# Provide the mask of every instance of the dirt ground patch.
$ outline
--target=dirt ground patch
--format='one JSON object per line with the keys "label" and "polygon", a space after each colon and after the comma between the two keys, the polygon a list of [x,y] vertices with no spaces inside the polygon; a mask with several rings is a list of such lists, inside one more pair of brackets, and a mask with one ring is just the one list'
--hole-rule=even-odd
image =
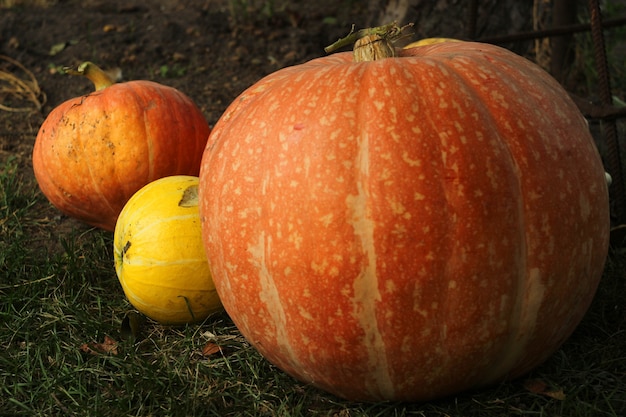
{"label": "dirt ground patch", "polygon": [[[94,88],[88,80],[62,74],[61,67],[77,65],[84,60],[93,61],[102,67],[119,71],[122,81],[141,79],[151,80],[174,87],[191,97],[202,111],[211,125],[215,123],[228,104],[242,91],[264,76],[280,68],[309,60],[322,55],[324,46],[344,35],[352,23],[363,21],[367,10],[354,1],[347,7],[345,2],[312,2],[280,7],[275,10],[232,8],[244,2],[216,1],[162,0],[151,2],[85,0],[81,1],[45,2],[46,6],[17,6],[0,9],[0,57],[0,70],[21,80],[17,87],[9,80],[0,80],[0,104],[5,107],[0,112],[0,164],[11,158],[16,160],[25,183],[35,186],[30,158],[37,131],[49,112],[65,100],[91,92]],[[49,205],[42,204],[41,218],[54,219],[58,227],[83,227],[76,222],[61,215]],[[24,90],[35,89],[36,93],[17,95],[6,91],[15,87]],[[247,2],[251,4],[275,4],[275,2]]]}
{"label": "dirt ground patch", "polygon": [[[0,77],[0,105],[11,109],[0,109],[0,164],[11,158],[16,159],[25,183],[34,183],[30,158],[35,138],[40,125],[51,110],[65,100],[91,92],[94,88],[88,80],[62,74],[60,68],[89,60],[104,68],[119,70],[122,81],[141,79],[153,80],[176,88],[193,98],[212,126],[236,95],[262,77],[283,67],[300,63],[324,55],[324,47],[346,34],[351,26],[363,27],[376,22],[379,11],[372,8],[376,1],[326,0],[311,2],[302,1],[162,0],[148,2],[87,0],[44,0],[14,1],[0,1],[0,59],[0,71],[14,75],[38,91],[32,96],[18,96],[3,89],[7,84]],[[440,0],[417,2],[415,38],[434,36],[462,37],[467,23],[466,2]],[[483,1],[477,20],[477,35],[484,36],[528,30],[532,25],[531,11],[527,3],[506,0],[507,8],[501,7],[502,1]],[[74,227],[78,224],[62,215],[46,204],[42,209],[43,216]],[[532,47],[532,41],[503,46],[525,55]],[[24,106],[28,111],[10,111]],[[244,3],[254,7],[243,8]]]}
{"label": "dirt ground patch", "polygon": [[[241,12],[234,16],[240,20],[235,23],[227,1],[196,2],[187,0],[175,1],[164,0],[152,2],[63,2],[47,7],[18,7],[2,10],[0,18],[0,53],[18,61],[33,74],[46,98],[45,105],[38,112],[0,113],[0,136],[2,140],[2,152],[17,152],[25,141],[7,140],[9,136],[31,136],[52,108],[69,98],[89,93],[93,88],[88,81],[62,75],[59,68],[90,60],[105,68],[120,68],[123,80],[149,79],[178,88],[193,99],[213,125],[226,106],[237,94],[263,76],[282,67],[320,56],[327,41],[346,32],[346,21],[359,21],[359,8],[318,8],[324,12],[299,8],[297,13],[286,8],[266,15],[256,11],[254,16],[246,16]],[[22,103],[12,103],[16,97],[2,96],[2,102],[20,108]],[[22,72],[4,62],[4,67],[18,75]]]}

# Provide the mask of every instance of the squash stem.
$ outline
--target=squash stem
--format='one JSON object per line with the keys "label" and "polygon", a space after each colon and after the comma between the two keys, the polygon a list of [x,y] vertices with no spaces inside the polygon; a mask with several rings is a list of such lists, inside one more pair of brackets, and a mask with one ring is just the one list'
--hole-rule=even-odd
{"label": "squash stem", "polygon": [[[376,45],[375,49],[379,48],[386,51],[377,55],[377,57],[372,59],[363,59],[368,60],[378,59],[390,56],[395,56],[394,49],[392,43],[408,35],[402,34],[406,29],[412,27],[413,22],[401,27],[395,22],[377,27],[362,29],[355,31],[353,26],[349,34],[345,37],[339,39],[332,44],[324,48],[326,53],[331,53],[344,46],[354,44],[355,58],[356,60],[356,49],[368,44],[367,48]],[[365,38],[365,41],[360,42],[358,41]],[[392,54],[388,55],[390,49]]]}
{"label": "squash stem", "polygon": [[394,45],[388,40],[378,35],[367,35],[367,36],[360,38],[355,42],[353,52],[354,62],[362,62],[373,61],[396,56]]}
{"label": "squash stem", "polygon": [[96,65],[87,61],[75,68],[71,67],[64,67],[63,70],[66,74],[84,76],[88,78],[94,85],[96,92],[114,84],[115,82],[108,74]]}

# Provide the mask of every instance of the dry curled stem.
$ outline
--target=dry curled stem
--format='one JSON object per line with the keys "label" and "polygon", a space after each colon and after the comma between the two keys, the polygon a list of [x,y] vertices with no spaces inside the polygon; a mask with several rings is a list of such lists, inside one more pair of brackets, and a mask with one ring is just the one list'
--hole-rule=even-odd
{"label": "dry curled stem", "polygon": [[389,42],[392,43],[408,35],[403,33],[407,29],[412,27],[414,23],[410,23],[404,26],[399,26],[397,22],[395,22],[380,26],[371,28],[361,29],[355,32],[353,24],[350,32],[346,37],[338,39],[336,42],[324,48],[326,53],[331,53],[344,46],[354,44],[357,40],[370,35],[377,35]]}
{"label": "dry curled stem", "polygon": [[27,79],[20,78],[11,71],[0,70],[0,98],[5,97],[11,97],[15,103],[31,103],[32,106],[24,106],[21,104],[17,107],[0,104],[0,110],[12,112],[22,112],[33,111],[33,105],[36,111],[41,110],[46,100],[46,96],[41,90],[34,74],[23,66],[20,62],[6,56],[0,54],[0,60],[4,61],[14,68],[26,74]]}

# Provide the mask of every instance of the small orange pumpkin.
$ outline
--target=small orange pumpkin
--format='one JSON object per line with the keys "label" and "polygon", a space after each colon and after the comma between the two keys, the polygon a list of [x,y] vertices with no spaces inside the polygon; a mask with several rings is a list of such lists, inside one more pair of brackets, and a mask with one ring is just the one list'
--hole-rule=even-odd
{"label": "small orange pumpkin", "polygon": [[202,153],[210,131],[207,121],[191,99],[176,89],[149,81],[133,81],[115,84],[101,69],[87,61],[70,73],[84,75],[94,83],[96,91],[84,96],[70,99],[52,110],[39,130],[33,150],[33,167],[40,189],[53,205],[66,214],[87,223],[110,231],[114,230],[117,217],[128,199],[145,184],[162,177],[173,175],[198,175]]}

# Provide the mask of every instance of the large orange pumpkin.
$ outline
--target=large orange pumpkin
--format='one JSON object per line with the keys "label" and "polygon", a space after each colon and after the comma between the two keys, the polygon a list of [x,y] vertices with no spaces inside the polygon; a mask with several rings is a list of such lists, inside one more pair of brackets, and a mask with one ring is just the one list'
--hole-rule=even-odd
{"label": "large orange pumpkin", "polygon": [[53,205],[68,215],[90,224],[110,231],[114,230],[117,217],[128,199],[143,186],[159,178],[172,175],[198,175],[202,155],[210,130],[206,119],[190,98],[174,88],[143,80],[115,83],[93,64],[85,63],[76,71],[90,78],[96,87],[96,91],[85,96],[70,99],[52,110],[40,128],[33,150],[33,169],[40,188]]}
{"label": "large orange pumpkin", "polygon": [[272,73],[241,94],[216,123],[205,152],[200,175],[200,209],[208,258],[222,303],[244,336],[269,360],[296,378],[351,400],[427,400],[517,377],[546,360],[574,330],[590,304],[602,272],[608,245],[609,221],[608,194],[603,166],[585,121],[562,87],[535,64],[500,47],[477,43],[448,42],[400,51],[399,56],[355,63],[351,53],[340,53]]}

